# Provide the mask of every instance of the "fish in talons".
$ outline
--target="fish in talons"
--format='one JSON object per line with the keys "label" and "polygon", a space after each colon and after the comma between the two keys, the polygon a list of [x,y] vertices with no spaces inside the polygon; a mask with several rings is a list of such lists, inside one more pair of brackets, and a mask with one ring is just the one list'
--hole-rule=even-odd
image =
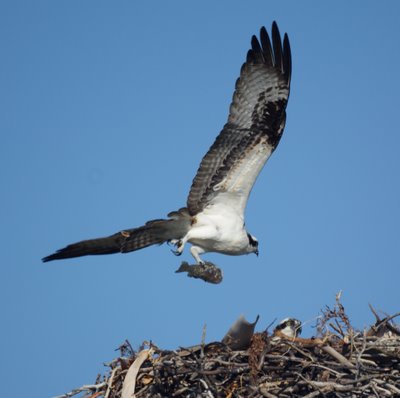
{"label": "fish in talons", "polygon": [[223,274],[221,269],[212,263],[207,261],[191,265],[187,262],[183,261],[179,268],[174,272],[179,273],[187,272],[187,276],[193,278],[200,279],[206,282],[213,284],[218,284],[222,282],[223,278]]}

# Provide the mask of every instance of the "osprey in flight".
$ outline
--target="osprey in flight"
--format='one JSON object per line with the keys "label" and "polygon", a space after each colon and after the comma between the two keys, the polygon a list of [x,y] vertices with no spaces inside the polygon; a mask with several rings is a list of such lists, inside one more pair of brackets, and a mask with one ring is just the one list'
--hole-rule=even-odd
{"label": "osprey in flight", "polygon": [[282,43],[277,24],[273,22],[272,27],[272,41],[263,26],[260,31],[260,39],[253,35],[246,60],[242,67],[235,88],[227,122],[211,147],[202,160],[190,190],[186,207],[168,214],[168,219],[158,219],[149,221],[141,227],[123,230],[108,237],[86,240],[69,245],[48,256],[43,258],[43,262],[80,256],[130,252],[150,246],[167,242],[175,245],[175,255],[181,255],[187,242],[191,243],[190,251],[198,264],[204,264],[200,255],[207,252],[216,252],[231,255],[239,255],[253,253],[258,254],[258,240],[245,229],[244,212],[250,192],[262,168],[280,141],[285,125],[286,115],[285,111],[289,95],[291,72],[291,53],[288,37],[286,33]]}

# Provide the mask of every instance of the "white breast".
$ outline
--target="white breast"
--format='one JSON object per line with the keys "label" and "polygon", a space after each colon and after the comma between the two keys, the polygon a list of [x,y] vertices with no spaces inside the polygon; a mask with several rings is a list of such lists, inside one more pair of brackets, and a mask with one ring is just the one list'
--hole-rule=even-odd
{"label": "white breast", "polygon": [[248,245],[248,239],[246,230],[244,228],[244,222],[243,217],[236,212],[230,205],[227,197],[225,201],[221,200],[221,195],[219,195],[219,200],[211,203],[203,211],[196,215],[196,220],[188,234],[188,241],[193,244],[202,248],[206,252],[217,252],[234,255],[244,254]]}

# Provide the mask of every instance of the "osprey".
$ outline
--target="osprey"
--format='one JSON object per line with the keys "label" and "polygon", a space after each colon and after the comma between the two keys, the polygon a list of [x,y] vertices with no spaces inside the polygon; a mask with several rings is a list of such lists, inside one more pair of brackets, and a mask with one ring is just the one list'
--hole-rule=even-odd
{"label": "osprey", "polygon": [[286,337],[291,339],[296,338],[297,338],[302,332],[301,322],[299,320],[292,318],[285,318],[278,324],[274,330],[274,335],[278,337]]}
{"label": "osprey", "polygon": [[279,143],[285,126],[286,115],[285,111],[289,95],[291,72],[291,53],[288,37],[286,33],[282,43],[277,24],[272,22],[272,42],[264,26],[260,31],[260,40],[253,36],[246,60],[242,67],[235,88],[227,122],[211,147],[202,160],[190,190],[186,207],[168,214],[168,218],[152,220],[137,228],[123,230],[108,237],[86,240],[71,244],[42,259],[44,262],[81,256],[131,252],[153,245],[167,242],[175,245],[174,254],[181,255],[187,242],[192,243],[190,250],[197,264],[205,264],[199,255],[208,252],[215,252],[229,255],[258,254],[258,240],[245,229],[244,213],[250,192],[260,171]]}

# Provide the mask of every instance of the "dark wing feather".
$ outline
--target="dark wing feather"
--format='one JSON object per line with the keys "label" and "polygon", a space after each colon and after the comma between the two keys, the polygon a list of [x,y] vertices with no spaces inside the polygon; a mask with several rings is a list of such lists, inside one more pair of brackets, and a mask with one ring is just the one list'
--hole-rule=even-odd
{"label": "dark wing feather", "polygon": [[111,254],[120,252],[125,253],[138,250],[156,244],[161,244],[169,240],[182,238],[187,232],[190,227],[190,217],[186,208],[183,208],[176,212],[173,212],[168,215],[170,218],[166,220],[161,219],[149,221],[143,226],[137,228],[124,230],[107,237],[94,239],[86,240],[71,244],[59,250],[53,254],[43,258],[42,261],[46,262],[54,260],[93,255]]}
{"label": "dark wing feather", "polygon": [[286,33],[282,46],[280,34],[276,22],[272,26],[272,44],[265,27],[261,28],[260,35],[260,41],[253,35],[251,42],[251,48],[248,52],[246,61],[242,66],[239,79],[237,80],[227,123],[203,159],[192,184],[187,203],[190,214],[194,215],[201,211],[220,194],[224,192],[229,194],[229,198],[235,202],[231,205],[238,206],[238,211],[243,211],[249,194],[256,178],[265,163],[278,144],[284,127],[286,115],[285,110],[288,101],[291,72],[291,55],[289,41]]}

